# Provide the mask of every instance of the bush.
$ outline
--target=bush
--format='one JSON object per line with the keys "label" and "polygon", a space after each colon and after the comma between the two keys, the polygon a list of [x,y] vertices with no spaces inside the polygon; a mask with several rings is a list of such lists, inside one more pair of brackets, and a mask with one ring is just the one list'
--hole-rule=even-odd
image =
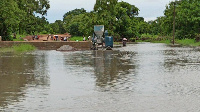
{"label": "bush", "polygon": [[47,31],[44,31],[40,32],[40,34],[48,34],[48,32]]}
{"label": "bush", "polygon": [[2,41],[13,41],[13,37],[11,36],[2,36]]}
{"label": "bush", "polygon": [[132,42],[136,42],[136,38],[130,38],[131,43]]}

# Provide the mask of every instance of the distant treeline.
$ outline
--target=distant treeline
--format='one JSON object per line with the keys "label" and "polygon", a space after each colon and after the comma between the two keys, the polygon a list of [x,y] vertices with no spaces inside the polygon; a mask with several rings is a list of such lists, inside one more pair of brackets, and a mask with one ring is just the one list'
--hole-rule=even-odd
{"label": "distant treeline", "polygon": [[[93,11],[89,12],[82,8],[72,10],[64,14],[63,20],[58,20],[53,23],[49,23],[44,16],[47,14],[47,11],[50,7],[48,0],[1,0],[0,5],[0,35],[4,37],[3,40],[12,40],[13,33],[22,34],[30,34],[32,35],[38,33],[42,34],[53,33],[65,33],[67,32],[75,36],[92,36],[93,32],[93,25],[104,25],[106,30],[108,30],[109,34],[113,36],[116,41],[124,37],[131,39],[136,38],[140,38],[142,34],[165,36],[172,36],[173,27],[174,5],[176,8],[175,12],[176,18],[176,38],[180,39],[187,38],[195,38],[200,32],[200,0],[181,0],[176,2],[172,2],[167,5],[163,15],[165,16],[159,17],[154,21],[145,22],[143,17],[138,17],[139,9],[134,5],[130,4],[126,2],[118,2],[118,0],[96,0]],[[35,15],[41,15],[40,17]]]}

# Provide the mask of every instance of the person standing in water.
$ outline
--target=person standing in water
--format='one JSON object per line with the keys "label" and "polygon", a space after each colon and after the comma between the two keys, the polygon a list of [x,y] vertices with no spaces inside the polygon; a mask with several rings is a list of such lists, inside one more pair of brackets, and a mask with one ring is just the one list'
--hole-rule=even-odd
{"label": "person standing in water", "polygon": [[85,36],[83,34],[83,41],[85,41]]}

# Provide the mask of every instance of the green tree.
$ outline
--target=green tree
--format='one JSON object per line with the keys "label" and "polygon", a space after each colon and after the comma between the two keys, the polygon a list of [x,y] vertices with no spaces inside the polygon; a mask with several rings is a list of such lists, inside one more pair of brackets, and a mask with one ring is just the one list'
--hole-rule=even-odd
{"label": "green tree", "polygon": [[[47,11],[50,7],[49,0],[17,0],[17,3],[19,7],[19,9],[23,10],[25,13],[21,19],[20,23],[19,24],[19,33],[25,33],[23,32],[30,34],[34,34],[35,30],[38,30],[36,29],[40,23],[38,23],[38,17],[35,17],[36,14],[39,15],[45,16],[43,15],[47,14]],[[42,23],[41,26],[43,25]],[[43,17],[42,18],[43,20]]]}
{"label": "green tree", "polygon": [[51,29],[52,28],[54,33],[58,33],[62,34],[66,33],[66,31],[64,27],[63,21],[60,20],[56,20],[54,24],[53,22],[51,25]]}
{"label": "green tree", "polygon": [[169,31],[170,33],[169,28],[171,29],[170,25],[166,24],[165,23],[166,19],[163,15],[163,17],[157,17],[157,19],[153,21],[149,21],[148,23],[150,28],[149,29],[148,33],[154,35],[159,35],[164,36],[168,35],[168,33]]}
{"label": "green tree", "polygon": [[83,35],[88,36],[92,35],[93,33],[94,28],[93,30],[94,27],[92,26],[96,25],[96,22],[97,18],[95,14],[96,13],[90,12],[88,13],[83,14],[81,20],[82,20],[81,23],[83,23],[79,25],[79,31],[82,31]]}
{"label": "green tree", "polygon": [[181,4],[177,6],[177,8],[176,15],[177,13],[176,19],[177,17],[176,22],[177,24],[176,25],[177,33],[176,31],[177,38],[194,38],[197,33],[200,33],[199,31],[200,25],[200,1],[198,0],[183,0],[179,3]]}
{"label": "green tree", "polygon": [[94,11],[97,15],[97,24],[102,25],[104,25],[107,30],[109,30],[110,33],[113,34],[113,32],[115,29],[114,25],[116,20],[115,15],[115,7],[118,2],[118,0],[96,0],[96,2],[94,6]]}
{"label": "green tree", "polygon": [[115,6],[118,2],[118,0],[96,0],[96,2],[94,6],[94,10],[96,13],[97,11],[99,16],[104,13],[104,11],[110,12],[112,16],[113,15],[114,15],[115,10],[114,12]]}
{"label": "green tree", "polygon": [[68,32],[73,35],[80,36],[84,35],[87,36],[92,35],[93,29],[93,27],[96,23],[96,14],[93,12],[86,12],[83,8],[81,9],[76,9],[68,12],[63,16],[64,18],[63,17],[64,26],[66,30],[66,32]]}
{"label": "green tree", "polygon": [[0,5],[1,9],[0,7],[0,34],[3,38],[3,40],[12,40],[12,38],[10,38],[10,34],[11,35],[13,30],[17,30],[15,29],[17,28],[22,16],[22,14],[23,14],[25,13],[18,8],[18,4],[13,0],[1,0]]}
{"label": "green tree", "polygon": [[122,37],[130,38],[135,37],[137,32],[136,29],[136,21],[135,16],[139,15],[138,14],[139,9],[133,5],[130,4],[126,2],[118,2],[115,7],[115,13],[116,21],[116,25],[115,23],[116,28],[115,32],[121,36]]}
{"label": "green tree", "polygon": [[173,26],[173,17],[174,3],[176,6],[176,38],[182,39],[185,38],[194,38],[197,33],[199,33],[200,19],[200,1],[198,0],[183,0],[175,2],[172,2],[167,6],[165,11],[164,13],[165,15],[163,20],[165,25],[166,34],[172,34]]}
{"label": "green tree", "polygon": [[86,13],[86,10],[83,8],[79,9],[75,9],[64,14],[63,18],[66,19],[64,18],[70,15],[71,16],[75,16],[81,14]]}
{"label": "green tree", "polygon": [[10,36],[13,32],[26,33],[30,33],[35,29],[34,25],[39,25],[37,24],[38,18],[34,16],[37,15],[35,14],[44,16],[47,12],[47,11],[50,7],[49,2],[48,0],[1,0],[0,5],[1,9],[0,10],[0,30],[1,28],[0,35],[4,36],[3,37],[3,40],[11,40]]}

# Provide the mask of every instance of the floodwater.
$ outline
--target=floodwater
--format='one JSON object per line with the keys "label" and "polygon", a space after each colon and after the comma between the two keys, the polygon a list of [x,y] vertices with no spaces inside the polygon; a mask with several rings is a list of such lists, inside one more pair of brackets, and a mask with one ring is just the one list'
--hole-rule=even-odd
{"label": "floodwater", "polygon": [[141,43],[137,44],[129,45],[127,47],[117,48],[112,51],[80,51],[70,52],[48,51],[38,51],[22,54],[0,53],[0,111],[11,112],[83,112],[187,112],[200,111],[200,57],[200,51],[198,48],[180,47],[171,47],[164,44]]}

